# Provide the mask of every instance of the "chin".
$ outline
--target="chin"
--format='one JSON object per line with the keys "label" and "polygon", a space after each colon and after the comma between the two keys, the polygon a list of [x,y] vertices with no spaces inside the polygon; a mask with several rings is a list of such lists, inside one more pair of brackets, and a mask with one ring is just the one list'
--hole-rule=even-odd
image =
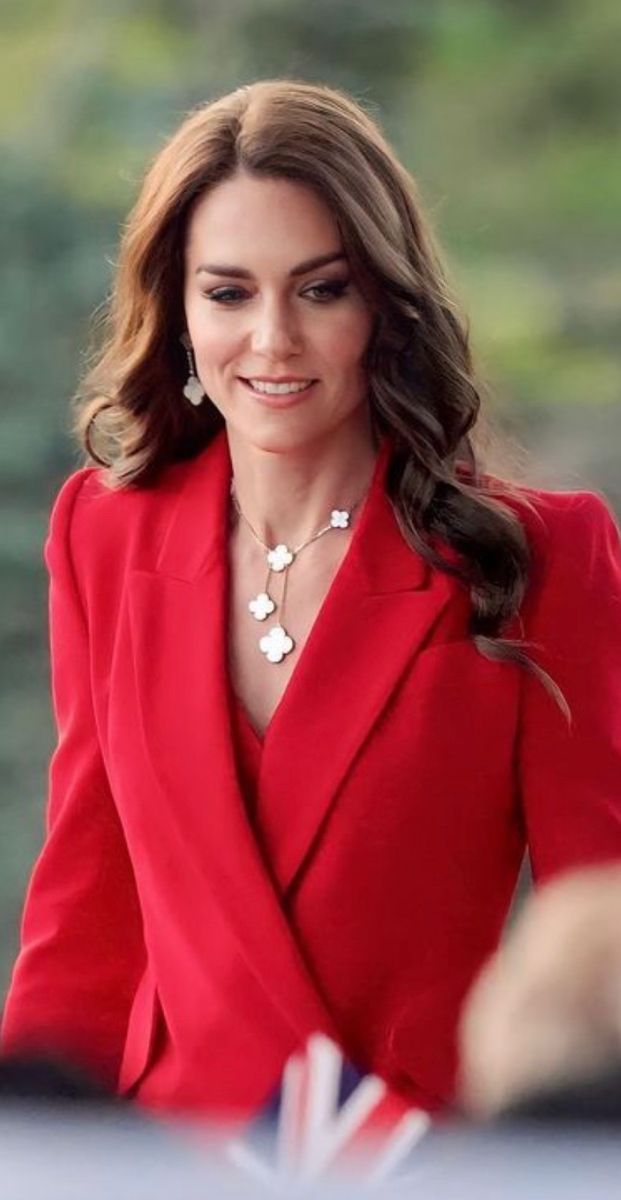
{"label": "chin", "polygon": [[225,417],[229,439],[252,446],[265,453],[276,454],[288,454],[301,453],[314,447],[318,447],[334,437],[357,431],[361,425],[366,428],[369,424],[369,413],[366,398],[355,404],[341,407],[326,405],[324,409],[319,405],[300,406],[289,411],[255,413],[249,420],[249,413],[244,413],[241,420]]}
{"label": "chin", "polygon": [[266,427],[266,423],[255,423],[251,426],[245,425],[227,424],[228,436],[238,443],[245,443],[265,453],[276,454],[298,453],[331,435],[332,429],[328,427],[303,427],[302,423],[282,421],[278,429],[275,422],[271,422],[272,428]]}

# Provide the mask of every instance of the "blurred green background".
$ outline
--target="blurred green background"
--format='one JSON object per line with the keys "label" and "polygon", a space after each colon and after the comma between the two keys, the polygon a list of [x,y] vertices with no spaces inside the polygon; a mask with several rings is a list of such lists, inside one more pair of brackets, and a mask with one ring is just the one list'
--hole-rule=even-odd
{"label": "blurred green background", "polygon": [[1,0],[0,127],[3,200],[0,357],[2,380],[0,467],[3,686],[0,696],[0,985],[3,989],[17,944],[19,914],[30,865],[41,843],[48,759],[54,740],[49,694],[46,594],[42,549],[51,501],[64,476],[83,460],[68,436],[69,400],[83,368],[92,313],[106,299],[119,233],[147,162],[191,106],[255,79],[289,75],[348,88],[376,115],[416,180],[448,262],[450,276],[469,318],[477,361],[492,391],[491,407],[502,427],[531,451],[527,477],[538,486],[599,489],[621,512],[621,475],[617,466],[621,429],[619,214],[621,210],[620,6],[617,0],[462,0],[173,0],[91,0]]}

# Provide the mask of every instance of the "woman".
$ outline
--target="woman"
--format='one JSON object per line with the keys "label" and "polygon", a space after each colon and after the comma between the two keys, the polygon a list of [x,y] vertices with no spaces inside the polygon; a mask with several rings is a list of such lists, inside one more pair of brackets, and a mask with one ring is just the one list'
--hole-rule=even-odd
{"label": "woman", "polygon": [[383,1076],[395,1096],[432,1113],[450,1107],[455,1087],[455,1035],[460,1004],[481,963],[498,943],[527,839],[536,877],[621,854],[621,587],[618,530],[605,502],[592,492],[555,493],[523,488],[483,473],[474,446],[480,404],[466,337],[408,175],[367,114],[339,90],[283,80],[254,83],[193,112],[156,157],[124,232],[105,346],[83,389],[76,427],[92,457],[64,483],[55,502],[45,553],[50,574],[53,683],[59,738],[50,769],[49,831],[27,894],[22,944],[4,1015],[3,1044],[61,1050],[148,1107],[243,1119],[258,1110],[277,1085],[285,1060],[316,1030],[334,1038],[357,1067]]}

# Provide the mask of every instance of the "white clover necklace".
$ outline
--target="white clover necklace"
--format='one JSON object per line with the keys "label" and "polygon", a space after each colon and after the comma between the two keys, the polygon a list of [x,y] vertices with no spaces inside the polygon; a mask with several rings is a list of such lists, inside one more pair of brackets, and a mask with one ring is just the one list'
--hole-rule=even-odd
{"label": "white clover necklace", "polygon": [[[267,575],[264,589],[249,601],[248,609],[256,621],[263,622],[278,608],[279,612],[278,620],[259,641],[259,647],[269,663],[279,663],[295,648],[294,640],[287,632],[284,624],[287,587],[289,569],[304,549],[332,530],[348,528],[354,511],[360,501],[346,509],[333,509],[328,523],[299,545],[291,548],[284,543],[278,543],[273,549],[263,541],[240,508],[232,480],[231,485],[231,498],[237,514],[246,524],[256,541],[266,552]],[[272,573],[283,574],[282,595],[278,607],[269,592],[270,578]]]}

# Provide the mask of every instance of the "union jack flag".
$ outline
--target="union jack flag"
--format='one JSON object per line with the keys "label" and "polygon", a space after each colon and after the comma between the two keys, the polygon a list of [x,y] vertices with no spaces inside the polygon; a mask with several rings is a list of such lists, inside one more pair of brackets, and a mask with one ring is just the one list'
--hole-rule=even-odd
{"label": "union jack flag", "polygon": [[274,1194],[293,1194],[332,1174],[350,1176],[363,1171],[366,1186],[378,1185],[395,1174],[430,1127],[431,1121],[428,1113],[411,1107],[389,1090],[385,1082],[375,1075],[362,1075],[344,1057],[338,1046],[324,1035],[315,1034],[308,1041],[305,1048],[287,1061],[278,1093],[248,1133],[227,1143],[227,1158],[248,1176],[262,1182]]}

